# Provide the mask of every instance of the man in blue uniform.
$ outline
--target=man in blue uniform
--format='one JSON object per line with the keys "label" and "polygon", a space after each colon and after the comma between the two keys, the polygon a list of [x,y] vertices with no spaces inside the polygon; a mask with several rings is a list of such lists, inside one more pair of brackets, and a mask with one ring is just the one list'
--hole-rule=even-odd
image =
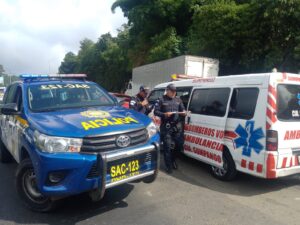
{"label": "man in blue uniform", "polygon": [[142,86],[141,86],[139,90],[139,92],[136,96],[131,99],[130,104],[130,108],[135,110],[146,115],[147,115],[151,112],[152,108],[151,108],[147,99],[148,94],[149,92],[149,88]]}
{"label": "man in blue uniform", "polygon": [[181,99],[176,96],[176,88],[174,84],[169,84],[166,89],[166,94],[161,98],[160,98],[155,107],[154,114],[161,118],[161,124],[160,129],[161,135],[161,139],[163,142],[164,159],[167,173],[172,173],[173,169],[177,169],[177,165],[175,159],[175,155],[172,151],[172,144],[175,143],[177,151],[182,149],[183,145],[183,120],[185,115],[186,117],[186,112],[183,104]]}

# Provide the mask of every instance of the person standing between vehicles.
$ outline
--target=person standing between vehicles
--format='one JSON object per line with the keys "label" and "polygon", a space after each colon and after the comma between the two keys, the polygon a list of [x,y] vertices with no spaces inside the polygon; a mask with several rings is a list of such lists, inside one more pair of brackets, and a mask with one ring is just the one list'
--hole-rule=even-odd
{"label": "person standing between vehicles", "polygon": [[163,142],[164,160],[166,168],[166,173],[172,173],[174,169],[178,168],[175,157],[177,152],[172,152],[172,143],[175,143],[176,147],[176,151],[182,150],[184,141],[183,134],[183,126],[182,119],[186,114],[185,108],[181,99],[176,96],[176,88],[174,84],[169,84],[166,89],[166,94],[156,103],[154,113],[157,116],[161,118],[161,123],[160,127],[161,139]]}
{"label": "person standing between vehicles", "polygon": [[131,99],[130,104],[130,109],[137,111],[146,115],[148,115],[151,111],[152,110],[147,99],[147,98],[149,92],[149,88],[142,86],[141,86],[139,90],[139,92],[136,96]]}

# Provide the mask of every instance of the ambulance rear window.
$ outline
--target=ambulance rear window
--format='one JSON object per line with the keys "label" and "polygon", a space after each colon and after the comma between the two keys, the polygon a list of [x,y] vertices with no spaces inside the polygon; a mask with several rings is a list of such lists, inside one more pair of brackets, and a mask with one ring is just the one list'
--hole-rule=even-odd
{"label": "ambulance rear window", "polygon": [[279,84],[277,87],[277,115],[278,119],[285,121],[300,121],[300,85],[286,84]]}
{"label": "ambulance rear window", "polygon": [[257,104],[257,100],[259,92],[258,88],[235,88],[232,95],[231,99],[229,112],[228,116],[229,118],[242,119],[248,120],[253,118],[255,111],[255,110]]}

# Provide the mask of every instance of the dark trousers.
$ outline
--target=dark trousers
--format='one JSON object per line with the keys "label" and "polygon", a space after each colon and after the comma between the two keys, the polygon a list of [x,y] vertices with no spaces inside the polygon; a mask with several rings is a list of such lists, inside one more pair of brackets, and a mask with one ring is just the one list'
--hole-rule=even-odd
{"label": "dark trousers", "polygon": [[[171,169],[174,161],[175,161],[176,157],[176,156],[181,149],[182,151],[183,143],[183,133],[184,132],[180,131],[175,132],[170,129],[161,129],[161,139],[163,142],[163,150],[165,166]],[[175,143],[175,146],[171,146],[174,145]]]}

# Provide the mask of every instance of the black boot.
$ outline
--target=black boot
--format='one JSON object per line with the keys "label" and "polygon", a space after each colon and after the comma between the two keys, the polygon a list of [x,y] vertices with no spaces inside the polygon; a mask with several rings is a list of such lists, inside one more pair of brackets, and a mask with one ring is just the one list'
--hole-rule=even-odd
{"label": "black boot", "polygon": [[178,169],[178,165],[177,165],[176,161],[173,161],[173,165],[172,163],[173,169],[177,170]]}
{"label": "black boot", "polygon": [[173,173],[173,171],[171,167],[166,167],[166,173],[171,174]]}

